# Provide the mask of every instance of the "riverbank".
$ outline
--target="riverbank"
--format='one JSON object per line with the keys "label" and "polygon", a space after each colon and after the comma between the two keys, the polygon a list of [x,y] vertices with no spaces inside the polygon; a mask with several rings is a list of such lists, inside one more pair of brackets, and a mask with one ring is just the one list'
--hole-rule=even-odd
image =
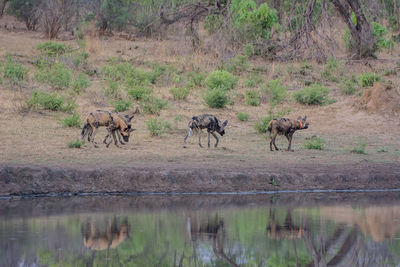
{"label": "riverbank", "polygon": [[310,190],[389,189],[400,188],[400,164],[358,163],[360,164],[326,165],[295,164],[291,166],[269,165],[249,168],[238,166],[226,166],[222,172],[220,168],[212,167],[208,168],[201,164],[189,167],[177,164],[157,165],[144,165],[136,167],[110,166],[97,167],[93,166],[67,167],[38,165],[32,166],[25,165],[7,164],[0,165],[0,196],[16,196],[50,194],[118,193],[208,193],[270,191],[293,190]]}

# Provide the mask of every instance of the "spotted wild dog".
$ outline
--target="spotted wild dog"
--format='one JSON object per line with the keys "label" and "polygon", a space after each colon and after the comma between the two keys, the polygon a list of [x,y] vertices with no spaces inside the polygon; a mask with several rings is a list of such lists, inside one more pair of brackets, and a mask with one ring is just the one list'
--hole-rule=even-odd
{"label": "spotted wild dog", "polygon": [[[106,111],[97,111],[89,114],[86,120],[86,122],[82,129],[81,134],[81,140],[88,134],[88,141],[93,143],[94,147],[97,147],[97,143],[94,140],[94,138],[98,128],[101,126],[107,127],[107,131],[112,135],[116,146],[118,145],[115,135],[115,131],[118,129],[120,131],[123,138],[125,142],[128,142],[130,133],[128,127],[124,121],[117,115]],[[111,139],[107,144],[107,148],[112,141]]]}
{"label": "spotted wild dog", "polygon": [[[135,115],[140,113],[138,106],[135,110],[136,111],[133,111],[126,113],[110,112],[119,116],[126,124],[130,132],[135,131],[135,129],[132,129],[132,124],[131,120],[133,119]],[[115,129],[116,134],[121,145],[125,145],[125,143],[121,140],[120,131],[118,128],[116,131]],[[107,140],[108,138],[112,138],[112,133],[110,132],[108,132],[103,141],[103,143],[107,144]],[[98,110],[96,111],[104,112],[104,111],[100,110]],[[109,111],[105,111],[106,112],[108,112]]]}
{"label": "spotted wild dog", "polygon": [[208,147],[210,147],[210,134],[212,134],[216,140],[214,147],[217,147],[219,140],[215,132],[219,133],[222,137],[225,133],[225,128],[229,121],[225,120],[221,125],[221,123],[215,116],[208,114],[203,114],[199,116],[193,116],[191,120],[188,124],[189,128],[188,132],[185,137],[184,140],[184,147],[186,147],[186,141],[189,136],[191,136],[193,129],[195,129],[198,131],[199,141],[199,146],[202,147],[201,142],[201,135],[202,129],[207,129],[208,135]]}
{"label": "spotted wild dog", "polygon": [[285,135],[288,140],[289,143],[287,151],[294,151],[292,150],[291,149],[291,144],[293,135],[295,131],[300,130],[307,129],[309,124],[306,121],[307,117],[302,118],[300,115],[296,120],[285,118],[272,119],[268,125],[268,129],[266,130],[270,132],[271,139],[270,144],[270,151],[273,151],[272,146],[273,144],[275,148],[274,149],[279,150],[275,143],[276,138],[278,134],[283,135]]}

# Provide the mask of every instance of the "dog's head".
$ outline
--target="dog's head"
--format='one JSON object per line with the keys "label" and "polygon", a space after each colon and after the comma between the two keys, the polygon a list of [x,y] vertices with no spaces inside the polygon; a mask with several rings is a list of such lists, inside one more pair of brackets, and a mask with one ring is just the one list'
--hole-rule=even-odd
{"label": "dog's head", "polygon": [[219,129],[217,131],[222,137],[225,133],[225,130],[224,130],[227,124],[228,124],[228,120],[225,120],[222,125],[219,125]]}
{"label": "dog's head", "polygon": [[305,120],[307,120],[307,116],[304,116],[303,119],[300,115],[297,119],[297,120],[299,123],[299,128],[297,129],[307,129],[309,127],[309,123]]}
{"label": "dog's head", "polygon": [[132,130],[127,127],[129,126],[125,126],[123,129],[122,127],[120,131],[124,141],[127,142],[129,141],[129,136],[131,131]]}

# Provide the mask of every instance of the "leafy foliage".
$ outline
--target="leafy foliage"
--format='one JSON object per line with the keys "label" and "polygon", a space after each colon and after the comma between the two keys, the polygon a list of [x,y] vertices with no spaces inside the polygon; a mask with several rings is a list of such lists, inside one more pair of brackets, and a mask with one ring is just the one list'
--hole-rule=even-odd
{"label": "leafy foliage", "polygon": [[271,97],[271,104],[273,104],[273,105],[281,103],[285,98],[287,93],[287,91],[286,87],[282,85],[282,81],[279,79],[273,79],[268,82],[267,93],[269,93]]}
{"label": "leafy foliage", "polygon": [[372,22],[371,25],[371,31],[372,35],[375,39],[374,48],[375,51],[380,51],[385,48],[386,49],[388,49],[393,48],[394,44],[393,41],[390,40],[385,38],[388,32],[386,27],[376,22]]}
{"label": "leafy foliage", "polygon": [[60,90],[65,89],[70,87],[72,79],[72,75],[71,71],[66,68],[63,64],[57,63],[55,65],[51,67],[47,67],[39,71],[35,76],[37,80],[41,83],[46,83],[50,85],[52,87],[57,90]]}
{"label": "leafy foliage", "polygon": [[317,137],[313,137],[305,143],[304,147],[308,149],[323,150],[324,148],[324,142],[321,138]]}
{"label": "leafy foliage", "polygon": [[166,121],[161,119],[159,120],[156,118],[151,118],[146,121],[146,125],[148,130],[149,130],[151,136],[159,136],[163,134],[166,130],[171,129],[171,127],[170,123]]}
{"label": "leafy foliage", "polygon": [[43,54],[49,57],[54,57],[62,55],[66,53],[71,52],[72,49],[71,46],[66,45],[58,43],[50,42],[46,42],[39,44],[36,48]]}
{"label": "leafy foliage", "polygon": [[268,125],[272,119],[277,118],[279,118],[287,114],[288,110],[274,111],[271,109],[268,111],[268,115],[265,117],[260,118],[259,120],[255,122],[254,127],[258,134],[264,134],[267,132],[268,126]]}
{"label": "leafy foliage", "polygon": [[253,106],[258,106],[260,103],[260,94],[258,90],[250,90],[245,93],[245,100],[246,104]]}
{"label": "leafy foliage", "polygon": [[236,84],[238,79],[235,77],[230,73],[224,70],[217,70],[212,72],[211,72],[206,79],[206,85],[211,89],[215,89],[230,90],[234,88]]}
{"label": "leafy foliage", "polygon": [[129,101],[121,100],[116,100],[115,102],[114,100],[113,106],[115,111],[118,112],[122,112],[128,110],[131,104]]}
{"label": "leafy foliage", "polygon": [[81,148],[85,142],[83,140],[77,139],[76,140],[68,142],[67,145],[70,148]]}
{"label": "leafy foliage", "polygon": [[174,99],[182,100],[187,98],[188,97],[190,93],[190,89],[189,89],[186,87],[172,87],[174,88],[170,88],[169,92],[173,95]]}
{"label": "leafy foliage", "polygon": [[63,110],[63,109],[65,102],[64,98],[54,93],[52,94],[47,93],[38,91],[35,91],[32,95],[32,96],[27,102],[28,106],[38,108],[36,107],[41,107],[44,109],[55,111],[59,110]]}
{"label": "leafy foliage", "polygon": [[360,74],[358,77],[358,79],[360,83],[360,85],[364,87],[373,86],[375,82],[380,80],[381,78],[380,76],[375,73],[371,72],[365,72],[367,73]]}
{"label": "leafy foliage", "polygon": [[82,122],[78,113],[74,112],[71,116],[67,116],[62,122],[63,126],[67,127],[71,127],[80,128]]}
{"label": "leafy foliage", "polygon": [[237,114],[237,119],[241,121],[248,121],[249,117],[249,114],[248,113],[240,112]]}
{"label": "leafy foliage", "polygon": [[317,84],[313,84],[313,85],[300,90],[294,93],[293,95],[296,101],[302,104],[313,105],[322,105],[327,104],[332,102],[332,100],[328,97],[329,91],[327,87]]}
{"label": "leafy foliage", "polygon": [[6,56],[4,66],[4,73],[3,77],[9,80],[12,85],[16,84],[17,83],[26,79],[28,75],[29,69],[25,67],[20,63],[15,63],[12,58],[11,56]]}
{"label": "leafy foliage", "polygon": [[90,83],[87,76],[85,74],[81,73],[80,73],[77,78],[73,81],[72,85],[72,89],[75,93],[80,94],[85,88],[89,87]]}
{"label": "leafy foliage", "polygon": [[218,88],[216,89],[208,89],[204,95],[204,99],[207,105],[212,108],[223,108],[227,105],[229,101],[229,97],[224,89]]}
{"label": "leafy foliage", "polygon": [[150,96],[145,98],[144,98],[142,102],[141,101],[142,109],[145,113],[155,114],[158,114],[160,111],[168,106],[168,101],[166,100],[161,99],[154,97]]}

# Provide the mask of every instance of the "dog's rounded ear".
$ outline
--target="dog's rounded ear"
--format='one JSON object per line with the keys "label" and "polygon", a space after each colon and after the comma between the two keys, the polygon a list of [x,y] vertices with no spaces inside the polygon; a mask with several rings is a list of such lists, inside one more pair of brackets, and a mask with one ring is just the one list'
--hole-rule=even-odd
{"label": "dog's rounded ear", "polygon": [[228,124],[228,120],[225,120],[222,125],[222,127],[224,127]]}
{"label": "dog's rounded ear", "polygon": [[302,117],[300,116],[298,116],[297,121],[303,120],[302,119]]}
{"label": "dog's rounded ear", "polygon": [[305,122],[307,118],[306,114],[303,118],[303,119]]}

